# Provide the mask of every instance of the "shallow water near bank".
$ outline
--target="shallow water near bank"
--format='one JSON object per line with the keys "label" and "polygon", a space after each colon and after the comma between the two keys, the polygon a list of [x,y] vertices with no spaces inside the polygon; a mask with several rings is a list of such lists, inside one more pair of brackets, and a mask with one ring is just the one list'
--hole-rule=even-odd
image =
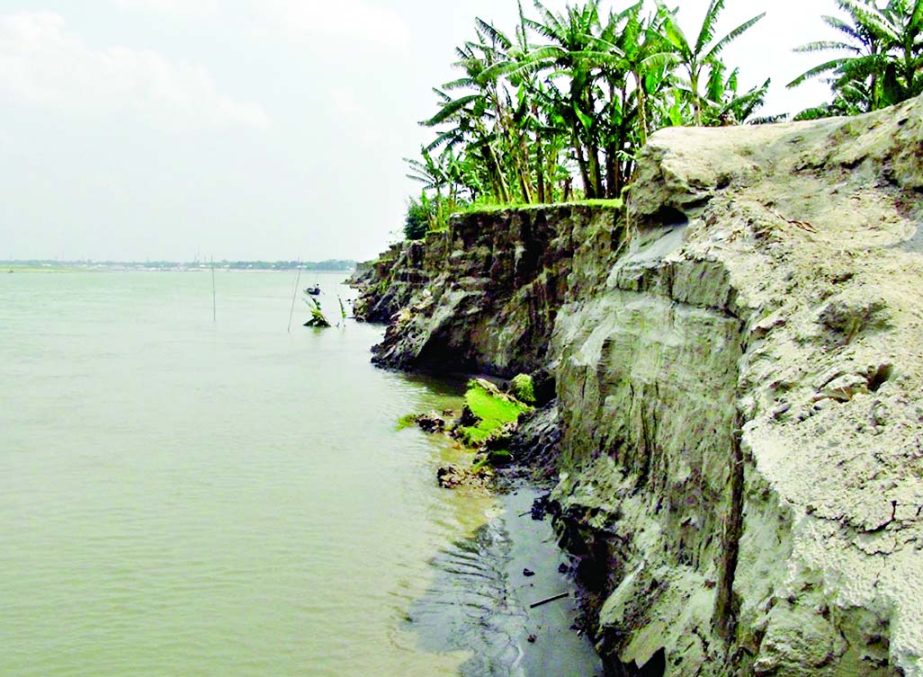
{"label": "shallow water near bank", "polygon": [[601,662],[588,639],[575,631],[578,611],[573,580],[568,574],[570,562],[556,544],[556,538],[548,516],[533,518],[532,505],[542,494],[533,487],[521,486],[514,491],[500,496],[486,523],[471,536],[460,540],[442,552],[432,561],[437,573],[425,594],[413,603],[407,621],[421,637],[424,646],[435,652],[466,650],[473,652],[458,670],[463,675],[547,675],[580,677],[602,674]]}
{"label": "shallow water near bank", "polygon": [[[431,381],[373,369],[367,350],[380,337],[380,328],[352,323],[325,331],[300,328],[307,307],[299,300],[291,333],[286,332],[295,274],[217,272],[217,322],[212,321],[211,277],[208,273],[64,272],[55,275],[24,273],[0,278],[0,673],[22,675],[132,674],[361,674],[406,675],[451,674],[472,663],[469,645],[435,647],[405,619],[442,574],[435,562],[458,543],[475,537],[502,508],[496,498],[437,489],[434,470],[456,453],[444,439],[394,426],[400,415],[457,403],[457,392]],[[351,296],[338,275],[307,275],[300,286],[319,281],[328,294],[321,299],[332,320],[339,314],[335,295]]]}

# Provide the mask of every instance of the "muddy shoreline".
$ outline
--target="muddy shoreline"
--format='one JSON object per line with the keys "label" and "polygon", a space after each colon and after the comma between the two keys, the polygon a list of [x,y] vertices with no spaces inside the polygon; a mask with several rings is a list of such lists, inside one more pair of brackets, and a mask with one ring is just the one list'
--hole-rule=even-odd
{"label": "muddy shoreline", "polygon": [[[406,622],[423,647],[434,652],[470,652],[460,669],[461,675],[561,675],[586,676],[603,674],[602,664],[587,636],[580,631],[579,591],[572,575],[574,561],[558,545],[550,514],[533,512],[533,504],[547,492],[521,479],[502,482],[506,486],[495,494],[498,505],[486,524],[471,537],[458,542],[435,557],[432,563],[437,574],[427,592],[411,607]],[[567,596],[533,607],[536,603],[562,595]]]}
{"label": "muddy shoreline", "polygon": [[[496,505],[485,515],[486,522],[469,537],[457,541],[433,557],[434,581],[408,611],[405,629],[415,634],[421,647],[433,653],[466,655],[458,673],[474,677],[483,675],[558,676],[587,677],[608,674],[591,638],[598,594],[584,584],[597,563],[581,549],[561,508],[549,498],[558,477],[561,433],[553,386],[538,380],[539,402],[512,425],[507,442],[510,454],[507,462],[484,473],[475,469],[487,448],[465,444],[457,432],[472,414],[466,406],[407,415],[397,424],[446,441],[462,455],[439,462],[433,479],[445,491],[460,492],[462,500],[470,500],[465,493],[490,494]],[[448,373],[430,369],[409,371],[450,391],[469,389],[476,381],[506,394],[512,388],[508,380],[487,375],[458,372]]]}

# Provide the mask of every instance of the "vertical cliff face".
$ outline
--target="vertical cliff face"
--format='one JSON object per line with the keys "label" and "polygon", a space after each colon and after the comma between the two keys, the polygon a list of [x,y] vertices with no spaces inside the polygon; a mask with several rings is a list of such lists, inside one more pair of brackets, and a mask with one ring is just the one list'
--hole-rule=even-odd
{"label": "vertical cliff face", "polygon": [[667,130],[654,135],[642,158],[628,212],[569,208],[463,217],[439,243],[427,243],[427,278],[393,322],[377,358],[392,366],[475,367],[502,373],[541,369],[555,375],[559,422],[557,503],[561,541],[584,559],[581,568],[599,649],[615,672],[659,664],[670,675],[859,675],[923,674],[923,266],[923,99],[861,118],[745,128]]}
{"label": "vertical cliff face", "polygon": [[581,247],[591,242],[609,250],[620,241],[619,209],[578,206],[553,207],[468,214],[454,217],[447,232],[431,234],[424,246],[418,242],[405,245],[405,250],[426,249],[419,263],[412,268],[425,285],[403,285],[409,257],[400,253],[397,265],[386,266],[377,279],[398,278],[398,286],[386,283],[378,296],[366,294],[362,305],[380,306],[409,289],[417,291],[393,314],[383,342],[375,350],[375,362],[384,366],[402,368],[468,370],[508,376],[543,367],[558,308],[562,306],[576,258],[580,256]]}
{"label": "vertical cliff face", "polygon": [[[711,649],[714,623],[732,613],[727,595],[732,583],[726,577],[734,563],[726,563],[740,487],[739,416],[737,409],[739,364],[744,348],[743,325],[726,270],[708,261],[666,263],[629,257],[621,262],[607,289],[590,300],[562,310],[555,336],[559,409],[562,413],[563,439],[562,477],[555,495],[563,507],[569,547],[590,557],[592,572],[587,581],[597,597],[600,637],[604,651],[621,662],[643,666],[665,647],[669,657],[683,655],[684,670],[725,657]],[[679,242],[680,230],[654,239],[653,247],[671,239]],[[724,612],[715,615],[722,591]]]}
{"label": "vertical cliff face", "polygon": [[600,647],[618,662],[642,666],[661,653],[671,674],[917,674],[923,644],[916,610],[923,609],[919,580],[922,573],[923,424],[914,393],[921,392],[923,259],[917,248],[923,175],[923,107],[920,102],[857,120],[722,130],[673,130],[657,135],[646,152],[632,207],[637,224],[629,248],[614,262],[604,287],[574,299],[558,313],[553,349],[563,430],[562,478],[557,492],[574,546],[591,554],[596,562]]}
{"label": "vertical cliff face", "polygon": [[394,244],[376,260],[359,268],[351,281],[352,285],[361,291],[353,309],[355,317],[361,321],[374,322],[389,322],[396,312],[407,305],[415,292],[421,288],[429,281],[423,265],[427,249],[424,242],[412,241]]}

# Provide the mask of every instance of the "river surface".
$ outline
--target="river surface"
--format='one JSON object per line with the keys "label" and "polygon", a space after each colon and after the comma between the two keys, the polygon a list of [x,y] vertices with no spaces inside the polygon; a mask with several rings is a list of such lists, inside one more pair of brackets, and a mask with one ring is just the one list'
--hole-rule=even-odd
{"label": "river surface", "polygon": [[[302,328],[307,310],[299,292],[293,325],[288,331],[295,274],[218,272],[214,322],[210,273],[74,272],[1,274],[0,279],[0,675],[414,675],[536,672],[505,644],[494,661],[484,661],[484,641],[467,643],[451,590],[476,591],[485,571],[502,570],[511,548],[475,561],[470,575],[446,579],[445,562],[468,543],[502,540],[504,504],[493,497],[437,489],[435,468],[458,453],[443,439],[394,426],[401,414],[457,404],[457,390],[371,367],[367,350],[381,335],[378,327],[348,322],[326,331]],[[340,276],[307,274],[299,286],[318,281],[325,291],[324,309],[333,321],[339,321],[338,296],[351,297]],[[592,657],[564,642],[564,653],[578,655],[565,672],[592,675]],[[472,623],[495,616],[488,598]],[[450,642],[433,640],[441,627],[456,627]],[[415,627],[413,614],[427,619],[422,629]],[[460,592],[456,602],[478,608]]]}

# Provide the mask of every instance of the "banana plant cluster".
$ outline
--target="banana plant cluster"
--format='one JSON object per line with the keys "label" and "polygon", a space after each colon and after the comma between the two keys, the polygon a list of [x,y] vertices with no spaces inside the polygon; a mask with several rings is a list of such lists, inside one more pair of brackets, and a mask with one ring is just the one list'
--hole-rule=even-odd
{"label": "banana plant cluster", "polygon": [[803,111],[797,117],[802,119],[869,112],[898,103],[923,93],[923,0],[890,0],[885,4],[870,0],[836,0],[837,6],[846,17],[824,16],[823,21],[840,35],[840,39],[812,42],[797,49],[801,52],[834,52],[833,57],[810,69],[791,82],[787,87],[795,87],[812,78],[824,78],[831,86],[835,97],[831,103]]}
{"label": "banana plant cluster", "polygon": [[411,203],[416,215],[425,210],[431,228],[439,228],[451,212],[472,203],[548,203],[578,199],[613,199],[621,196],[634,170],[636,153],[653,131],[667,126],[736,124],[752,121],[768,90],[769,81],[744,93],[739,90],[739,72],[721,61],[725,48],[764,17],[760,13],[720,38],[715,29],[726,0],[712,0],[697,32],[690,40],[678,22],[677,11],[658,0],[653,6],[640,2],[604,13],[598,0],[587,0],[555,13],[537,0],[530,15],[519,2],[519,21],[511,34],[481,19],[476,19],[473,39],[456,49],[459,77],[435,89],[438,110],[421,124],[434,130],[435,136],[417,158],[409,159],[410,176],[423,184],[422,196]]}

